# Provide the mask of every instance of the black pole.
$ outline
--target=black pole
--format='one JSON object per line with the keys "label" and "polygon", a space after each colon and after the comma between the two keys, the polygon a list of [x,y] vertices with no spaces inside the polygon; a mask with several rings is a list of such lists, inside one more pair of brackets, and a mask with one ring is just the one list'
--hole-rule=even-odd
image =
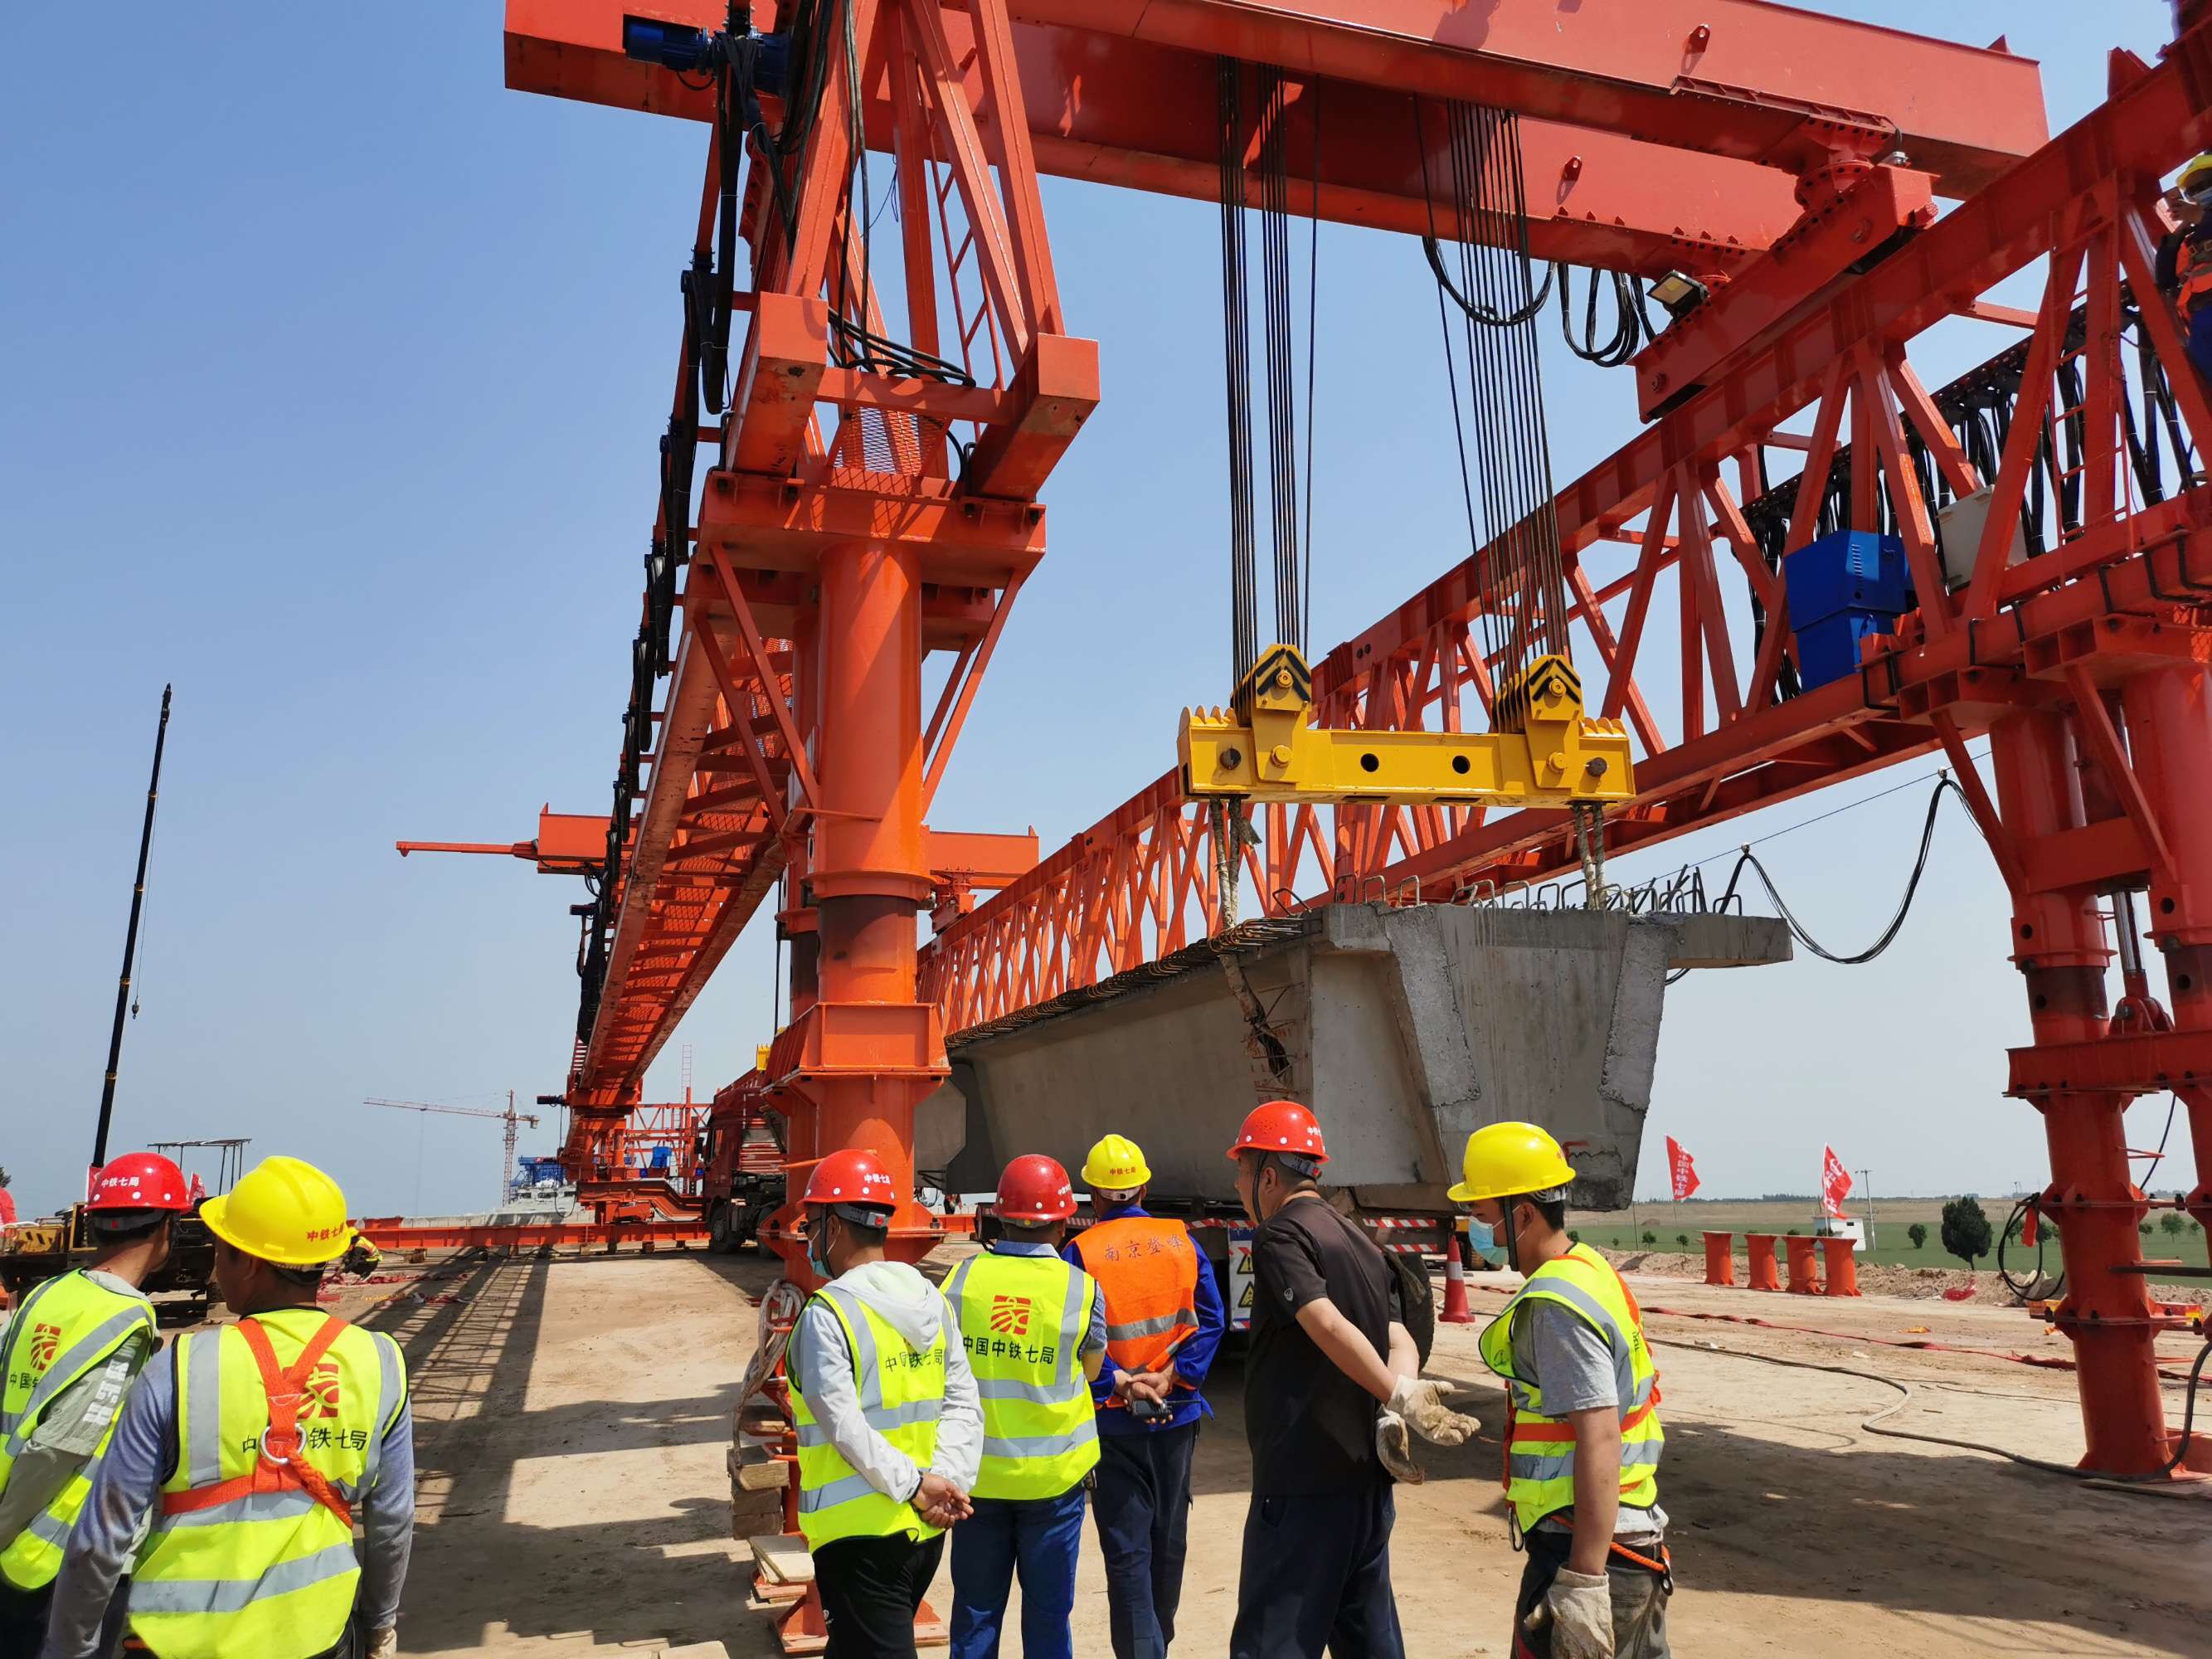
{"label": "black pole", "polygon": [[94,1168],[105,1165],[111,1120],[145,887],[145,881],[173,687],[164,686],[143,824],[128,922],[125,951],[92,1160]]}

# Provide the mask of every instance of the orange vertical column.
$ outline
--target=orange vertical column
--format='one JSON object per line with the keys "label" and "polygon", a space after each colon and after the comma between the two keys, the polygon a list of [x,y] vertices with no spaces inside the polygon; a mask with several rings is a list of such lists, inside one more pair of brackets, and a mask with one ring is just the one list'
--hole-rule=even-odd
{"label": "orange vertical column", "polygon": [[1705,1284],[1715,1285],[1732,1285],[1735,1283],[1733,1268],[1732,1233],[1709,1231],[1703,1233],[1705,1268]]}
{"label": "orange vertical column", "polygon": [[1747,1250],[1747,1286],[1755,1291],[1778,1291],[1781,1287],[1776,1255],[1777,1236],[1747,1233],[1746,1237]]}
{"label": "orange vertical column", "polygon": [[[2208,780],[2212,780],[2212,676],[2196,665],[2178,664],[2136,676],[2124,685],[2122,698],[2133,766],[2172,860],[2170,879],[2154,873],[2148,896],[2149,933],[2166,964],[2169,1011],[2177,1030],[2212,1030],[2212,800],[2208,800]],[[2212,1089],[2198,1081],[2177,1091],[2188,1112],[2196,1164],[2196,1184],[2184,1202],[2198,1224],[2212,1231]]]}
{"label": "orange vertical column", "polygon": [[[794,1122],[794,1149],[814,1159],[844,1147],[866,1146],[881,1158],[902,1194],[913,1190],[915,1107],[944,1073],[935,1008],[916,1000],[917,914],[930,895],[922,824],[921,586],[917,553],[911,546],[850,544],[830,549],[821,558],[817,662],[819,725],[814,765],[819,795],[807,878],[816,916],[816,1004],[795,1022],[803,1026],[797,1070],[805,1103]],[[941,1225],[909,1199],[894,1222],[893,1254],[916,1260],[941,1236]]]}
{"label": "orange vertical column", "polygon": [[[2132,1183],[2121,1118],[2128,1097],[2110,1091],[2061,1091],[2035,1097],[2044,1116],[2052,1179],[2039,1207],[2057,1224],[2069,1291],[2057,1322],[2075,1344],[2087,1444],[2083,1466],[2118,1474],[2148,1473],[2163,1463],[2166,1455],[2148,1297],[2140,1272],[2139,1200]],[[2017,896],[2013,922],[2014,958],[2026,981],[2033,1034],[2039,1044],[2085,1042],[2103,1037],[2109,1027],[2104,973],[2111,953],[2090,885],[2033,890]],[[2020,845],[2082,826],[2085,819],[2077,747],[2065,716],[2038,710],[2008,716],[1991,728],[1992,759],[2001,817]]]}

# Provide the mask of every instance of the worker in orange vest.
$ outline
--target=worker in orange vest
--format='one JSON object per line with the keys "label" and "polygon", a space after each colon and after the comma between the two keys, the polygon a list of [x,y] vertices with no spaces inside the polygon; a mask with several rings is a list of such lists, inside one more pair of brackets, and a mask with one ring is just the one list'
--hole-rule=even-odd
{"label": "worker in orange vest", "polygon": [[1151,1172],[1140,1147],[1125,1136],[1109,1133],[1093,1146],[1081,1172],[1096,1219],[1063,1252],[1100,1285],[1106,1310],[1107,1361],[1092,1388],[1098,1408],[1099,1451],[1092,1504],[1106,1573],[1110,1643],[1115,1659],[1164,1659],[1172,1641],[1185,1562],[1192,1464],[1200,1419],[1211,1413],[1200,1391],[1226,1325],[1225,1310],[1212,1271],[1182,1221],[1152,1216],[1142,1205]]}
{"label": "worker in orange vest", "polygon": [[2160,240],[2155,264],[2157,286],[2172,300],[2181,323],[2189,356],[2200,373],[2212,379],[2212,153],[2203,153],[2185,163],[2165,200],[2177,227]]}

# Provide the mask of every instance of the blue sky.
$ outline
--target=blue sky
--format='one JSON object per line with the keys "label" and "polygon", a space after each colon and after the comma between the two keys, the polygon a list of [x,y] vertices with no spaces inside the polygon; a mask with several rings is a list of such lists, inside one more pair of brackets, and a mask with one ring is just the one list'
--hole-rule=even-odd
{"label": "blue sky", "polygon": [[[127,1035],[114,1144],[233,1134],[327,1164],[364,1213],[480,1206],[494,1187],[498,1126],[366,1109],[372,1093],[488,1105],[560,1086],[574,1014],[573,884],[505,861],[396,857],[395,838],[521,839],[540,805],[603,812],[611,775],[702,149],[700,128],[504,91],[496,5],[392,4],[363,11],[340,38],[292,7],[235,5],[163,30],[158,71],[120,69],[66,7],[12,8],[0,57],[0,856],[14,877],[0,968],[0,1154],[27,1210],[68,1197],[88,1153],[156,702],[165,679],[178,686],[134,1021]],[[933,814],[945,829],[1035,830],[1054,848],[1169,765],[1176,709],[1221,694],[1226,616],[1217,220],[1209,207],[1046,180],[1045,199],[1070,329],[1101,340],[1106,401],[1049,486],[1052,554],[1024,596]],[[1651,1126],[1692,1148],[1711,1194],[1809,1188],[1826,1139],[1887,1193],[2004,1188],[2044,1168],[2035,1115],[2001,1097],[2004,1046],[2027,1037],[2000,887],[1975,834],[1947,807],[1926,890],[1899,945],[1875,965],[1694,975],[1672,994]],[[1315,633],[1322,647],[1363,627],[1466,553],[1428,276],[1415,242],[1328,227],[1321,240]],[[1868,3],[1831,9],[2039,57],[2054,130],[2097,101],[2110,45],[2156,49],[2167,8]],[[1811,927],[1855,947],[1886,919],[1911,861],[1924,785],[1789,835],[1762,852]],[[687,1046],[703,1094],[744,1067],[769,1029],[769,936],[758,927],[741,944],[649,1079],[653,1098],[674,1095]],[[1571,479],[1635,431],[1631,385],[1567,360],[1547,334],[1555,474]],[[1682,842],[1620,873],[1705,857],[1933,769],[1924,763]],[[1996,346],[1987,337],[1915,356],[1932,386]],[[2164,1103],[2142,1103],[2130,1139],[2155,1141]],[[143,38],[111,12],[101,41]]]}

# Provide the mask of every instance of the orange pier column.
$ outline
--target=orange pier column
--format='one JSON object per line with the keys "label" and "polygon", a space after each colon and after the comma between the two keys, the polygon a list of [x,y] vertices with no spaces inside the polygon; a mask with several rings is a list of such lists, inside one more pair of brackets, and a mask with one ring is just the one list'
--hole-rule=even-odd
{"label": "orange pier column", "polygon": [[1754,1291],[1778,1291],[1781,1288],[1776,1251],[1778,1236],[1753,1233],[1746,1233],[1748,1255],[1747,1285]]}
{"label": "orange pier column", "polygon": [[1735,1282],[1733,1267],[1732,1243],[1733,1233],[1708,1231],[1703,1233],[1705,1263],[1705,1284],[1716,1285],[1733,1285]]}

